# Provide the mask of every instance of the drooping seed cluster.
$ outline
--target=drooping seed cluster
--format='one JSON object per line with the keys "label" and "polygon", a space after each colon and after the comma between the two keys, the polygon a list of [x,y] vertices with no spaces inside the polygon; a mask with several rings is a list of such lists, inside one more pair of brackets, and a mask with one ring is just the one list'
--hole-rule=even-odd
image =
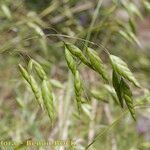
{"label": "drooping seed cluster", "polygon": [[55,115],[55,111],[53,97],[51,84],[48,80],[48,79],[44,70],[40,64],[34,60],[30,60],[29,64],[28,64],[30,72],[32,70],[32,66],[34,66],[36,73],[41,80],[42,81],[42,85],[40,89],[38,84],[32,75],[29,74],[29,70],[28,72],[20,63],[19,65],[19,69],[21,73],[24,78],[29,84],[32,90],[39,105],[43,108],[45,108],[52,123],[54,121]]}
{"label": "drooping seed cluster", "polygon": [[[74,45],[69,43],[65,43],[65,57],[69,68],[73,74],[74,76],[74,83],[76,98],[78,105],[81,104],[81,101],[79,101],[79,96],[81,96],[81,88],[80,84],[81,84],[79,77],[79,73],[77,70],[76,61],[75,63],[74,57],[78,59],[84,64],[95,71],[102,76],[103,79],[108,82],[108,79],[105,67],[101,59],[96,52],[92,49],[88,47],[86,49],[86,55],[77,47]],[[129,87],[125,81],[125,79],[133,83],[135,86],[140,87],[139,83],[137,81],[130,70],[129,69],[126,63],[118,57],[113,55],[110,55],[109,53],[109,58],[111,61],[112,69],[113,67],[112,83],[116,93],[119,101],[122,108],[124,107],[124,100],[134,120],[135,120],[135,114],[133,102],[132,93]]]}
{"label": "drooping seed cluster", "polygon": [[126,63],[118,57],[113,55],[110,55],[110,59],[112,66],[113,70],[112,77],[113,86],[115,90],[119,100],[120,104],[123,109],[124,105],[124,99],[125,101],[125,102],[131,114],[131,115],[135,121],[135,112],[133,103],[132,92],[129,87],[127,83],[126,84],[125,79],[133,83],[135,86],[140,87],[139,83],[138,82],[135,78],[132,73],[129,69]]}
{"label": "drooping seed cluster", "polygon": [[75,61],[74,58],[75,57],[81,61],[83,63],[101,75],[104,80],[108,81],[107,74],[106,74],[104,65],[102,61],[98,56],[98,55],[95,51],[90,48],[88,48],[86,49],[88,56],[88,58],[86,58],[86,57],[80,49],[74,45],[69,43],[65,43],[65,58],[68,66],[74,76],[74,87],[75,91],[76,99],[78,105],[79,113],[81,110],[81,103],[82,87],[79,72],[77,69],[77,66]]}
{"label": "drooping seed cluster", "polygon": [[[79,112],[81,112],[82,104],[82,84],[81,79],[78,68],[75,60],[79,60],[84,64],[99,74],[108,84],[109,78],[108,80],[107,72],[103,63],[103,62],[96,52],[91,48],[87,47],[86,50],[86,55],[77,47],[75,45],[68,43],[64,43],[65,47],[65,57],[68,67],[72,73],[74,77],[74,89],[77,105]],[[22,65],[18,65],[21,73],[24,78],[29,84],[34,94],[37,101],[42,108],[45,107],[50,118],[52,122],[53,121],[55,117],[55,110],[51,84],[57,87],[57,86],[61,88],[63,87],[60,83],[53,81],[54,82],[49,82],[46,74],[44,70],[40,64],[34,60],[30,60],[30,61],[28,65],[28,72]],[[134,120],[135,120],[135,112],[133,103],[132,92],[129,87],[125,80],[132,82],[135,86],[140,87],[139,83],[138,82],[135,78],[132,73],[129,69],[127,65],[123,60],[116,56],[108,54],[110,59],[113,70],[112,77],[112,83],[114,92],[110,94],[112,94],[117,104],[118,104],[118,100],[122,108],[124,107],[124,102],[125,102]],[[43,83],[40,89],[38,85],[31,73],[33,67],[33,65],[36,72],[36,73]],[[110,87],[109,85],[106,87]],[[103,102],[107,102],[109,101],[105,101]],[[115,93],[115,98],[114,96]]]}
{"label": "drooping seed cluster", "polygon": [[65,58],[68,66],[72,73],[74,77],[74,87],[76,99],[77,104],[79,113],[81,112],[81,98],[82,90],[82,86],[79,73],[76,66],[75,60],[74,60],[72,55],[68,49],[67,48],[66,46],[65,49]]}
{"label": "drooping seed cluster", "polygon": [[26,69],[20,64],[19,65],[19,69],[21,73],[24,78],[29,84],[32,90],[37,101],[39,105],[43,108],[43,104],[41,100],[41,94],[38,86],[36,81],[35,80],[32,76],[33,75],[29,75]]}
{"label": "drooping seed cluster", "polygon": [[87,51],[88,58],[86,58],[86,57],[80,49],[74,45],[69,43],[65,43],[65,46],[70,53],[81,61],[81,62],[89,67],[95,71],[99,74],[101,75],[104,80],[108,81],[107,74],[105,70],[105,67],[102,61],[98,55],[95,51],[88,47],[86,49],[86,53]]}

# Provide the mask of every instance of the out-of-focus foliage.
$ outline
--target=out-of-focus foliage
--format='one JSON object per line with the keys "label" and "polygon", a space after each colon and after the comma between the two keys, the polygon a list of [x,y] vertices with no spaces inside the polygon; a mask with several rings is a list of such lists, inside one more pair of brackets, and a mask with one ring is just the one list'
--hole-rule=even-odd
{"label": "out-of-focus foliage", "polygon": [[[150,81],[150,48],[149,44],[150,38],[150,19],[149,12],[150,4],[148,0],[107,0],[103,1],[91,0],[16,0],[1,0],[0,3],[0,96],[0,140],[16,141],[18,143],[24,143],[27,139],[40,140],[60,140],[73,139],[77,145],[71,148],[79,150],[83,149],[92,143],[89,149],[94,149],[135,150],[137,149],[146,150],[150,149],[150,113],[149,109],[150,99],[149,85]],[[136,123],[129,114],[126,106],[122,110],[118,99],[118,95],[112,84],[107,85],[100,75],[93,71],[99,69],[96,64],[92,71],[86,63],[89,62],[92,64],[94,58],[106,65],[106,72],[110,82],[111,80],[112,70],[109,58],[106,51],[120,58],[125,61],[136,79],[142,87],[138,88],[126,81],[130,86],[136,116]],[[74,56],[71,59],[75,61],[77,69],[80,76],[82,92],[80,99],[82,112],[78,115],[78,110],[76,106],[76,99],[79,93],[74,93],[74,78],[68,68],[65,58],[64,42],[73,44],[80,48],[83,54],[88,60],[83,64],[84,57],[80,60]],[[22,77],[18,67],[20,63],[34,79],[38,86],[43,88],[43,97],[53,100],[55,108],[55,118],[52,126],[47,114],[54,116],[45,108],[42,110],[37,103],[33,89]],[[90,59],[86,50],[87,47],[91,47],[96,53],[92,51],[94,56]],[[131,96],[127,91],[124,95],[124,100],[129,100]],[[53,92],[45,95],[45,84],[51,85],[46,90]],[[28,149],[42,149],[41,145],[40,147],[28,147]],[[131,105],[128,103],[127,105],[133,116]],[[43,78],[43,70],[46,77],[47,78]],[[8,149],[4,146],[0,146],[3,149]],[[43,149],[51,149],[48,147],[43,147]],[[91,42],[85,41],[87,38]],[[97,54],[102,60],[98,59]],[[99,71],[102,76],[102,70]],[[52,150],[57,147],[51,147]],[[30,61],[32,58],[35,62]],[[121,66],[118,62],[116,65]],[[66,149],[72,149],[68,147]]]}

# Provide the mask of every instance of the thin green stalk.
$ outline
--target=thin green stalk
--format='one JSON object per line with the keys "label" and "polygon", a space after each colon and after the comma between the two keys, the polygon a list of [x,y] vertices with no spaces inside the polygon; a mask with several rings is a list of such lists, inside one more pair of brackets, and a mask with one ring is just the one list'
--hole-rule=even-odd
{"label": "thin green stalk", "polygon": [[[96,19],[98,15],[99,10],[103,1],[104,0],[99,0],[96,8],[94,12],[94,14],[90,25],[86,39],[87,41],[90,40],[91,32],[92,34],[92,29],[95,23]],[[86,48],[88,46],[88,42],[86,42],[85,44]]]}
{"label": "thin green stalk", "polygon": [[122,118],[129,112],[128,109],[124,110],[123,112],[114,122],[101,132],[98,133],[95,138],[85,149],[86,150],[88,150],[97,140],[108,132],[115,126],[119,123]]}
{"label": "thin green stalk", "polygon": [[67,135],[66,129],[67,131],[68,129],[67,120],[69,119],[70,115],[72,112],[70,109],[69,113],[68,115],[69,106],[70,108],[70,104],[71,100],[70,102],[72,95],[72,75],[70,71],[68,75],[68,80],[67,85],[65,91],[66,91],[65,93],[63,104],[64,105],[60,108],[63,109],[63,114],[59,114],[61,115],[60,118],[60,123],[59,121],[60,127],[60,134],[59,132],[60,138],[64,139],[62,138],[68,138],[66,137]]}

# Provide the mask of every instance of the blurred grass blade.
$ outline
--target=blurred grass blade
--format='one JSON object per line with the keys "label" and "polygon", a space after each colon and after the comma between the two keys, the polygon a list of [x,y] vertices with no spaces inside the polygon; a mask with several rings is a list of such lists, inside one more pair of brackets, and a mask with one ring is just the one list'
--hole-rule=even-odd
{"label": "blurred grass blade", "polygon": [[56,9],[57,9],[59,3],[57,1],[53,1],[53,3],[51,4],[45,9],[40,13],[40,17],[44,17],[48,15]]}
{"label": "blurred grass blade", "polygon": [[91,112],[91,106],[88,104],[82,104],[82,109],[83,111],[89,118],[91,121],[93,118]]}
{"label": "blurred grass blade", "polygon": [[140,42],[133,32],[129,31],[126,33],[130,36],[128,37],[132,37],[131,38],[139,47],[143,47],[142,46]]}
{"label": "blurred grass blade", "polygon": [[133,40],[131,38],[127,33],[122,30],[119,31],[119,32],[122,37],[128,41],[132,43]]}
{"label": "blurred grass blade", "polygon": [[135,20],[133,18],[129,18],[129,21],[128,22],[132,32],[135,34],[136,33],[136,29]]}
{"label": "blurred grass blade", "polygon": [[27,22],[27,24],[30,28],[34,29],[36,33],[42,37],[44,36],[44,33],[40,27],[36,24],[32,22]]}
{"label": "blurred grass blade", "polygon": [[129,3],[127,4],[127,8],[132,14],[132,12],[136,14],[138,17],[143,18],[141,13],[137,7],[134,3]]}
{"label": "blurred grass blade", "polygon": [[134,3],[130,2],[129,3],[125,1],[122,1],[122,6],[127,10],[130,15],[133,14],[134,14],[141,18],[142,20],[143,17],[141,13],[137,7]]}
{"label": "blurred grass blade", "polygon": [[145,7],[148,11],[149,13],[150,11],[150,2],[146,0],[144,0],[142,1]]}
{"label": "blurred grass blade", "polygon": [[10,19],[12,18],[11,13],[9,9],[5,4],[1,4],[1,8],[7,18]]}
{"label": "blurred grass blade", "polygon": [[50,80],[51,85],[57,88],[63,88],[63,84],[57,80],[53,79]]}

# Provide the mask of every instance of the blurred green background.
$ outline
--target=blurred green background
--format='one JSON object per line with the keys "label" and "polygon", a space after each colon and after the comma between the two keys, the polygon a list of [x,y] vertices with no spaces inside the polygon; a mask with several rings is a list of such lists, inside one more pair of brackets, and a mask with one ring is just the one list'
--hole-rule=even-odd
{"label": "blurred green background", "polygon": [[[14,141],[21,143],[28,139],[39,140],[59,140],[72,139],[76,142],[76,147],[50,147],[36,146],[30,147],[20,146],[20,149],[69,149],[83,150],[93,140],[97,133],[105,131],[105,129],[112,129],[98,138],[91,148],[91,150],[150,150],[150,111],[149,107],[150,101],[150,91],[149,93],[150,76],[150,4],[148,0],[92,0],[1,0],[0,3],[0,140],[7,141]],[[111,128],[113,121],[117,120],[123,111],[120,108],[114,101],[115,95],[110,86],[106,88],[102,80],[91,70],[83,65],[80,66],[80,72],[85,86],[84,93],[84,112],[79,118],[74,100],[72,82],[72,77],[70,76],[64,56],[64,49],[62,40],[73,43],[82,49],[86,43],[99,53],[107,67],[108,74],[111,76],[110,64],[106,55],[103,50],[105,46],[110,53],[120,57],[127,63],[137,79],[143,87],[139,89],[131,86],[133,93],[135,102],[141,104],[136,110],[137,122],[133,121],[129,114],[126,115],[119,120],[113,128]],[[23,64],[26,68],[30,57],[39,62],[45,70],[50,81],[53,82],[55,98],[57,105],[57,118],[53,126],[52,126],[46,113],[40,109],[35,100],[33,93],[25,83],[18,69],[18,64]],[[102,46],[99,47],[85,42],[84,40],[88,40]],[[0,145],[2,150],[8,149],[13,149],[13,147]],[[92,95],[88,95],[89,90],[96,94]],[[101,101],[106,99],[108,103]]]}

